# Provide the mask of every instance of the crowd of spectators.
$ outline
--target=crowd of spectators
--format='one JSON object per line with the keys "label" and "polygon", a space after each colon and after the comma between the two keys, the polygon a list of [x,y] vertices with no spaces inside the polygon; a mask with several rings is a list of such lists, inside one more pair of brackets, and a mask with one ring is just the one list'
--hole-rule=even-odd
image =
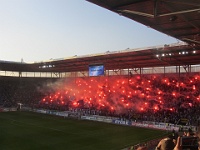
{"label": "crowd of spectators", "polygon": [[142,120],[147,121],[164,122],[178,124],[182,118],[183,119],[187,120],[186,125],[195,125],[199,124],[200,104],[200,76],[197,74],[167,74],[163,75],[138,75],[132,76],[96,77],[65,79],[59,79],[49,80],[51,79],[17,78],[12,79],[9,77],[0,80],[1,87],[0,90],[0,105],[4,105],[4,107],[8,107],[16,105],[19,103],[32,107],[57,110],[63,111],[64,110],[69,110],[80,111],[84,114],[92,114],[114,116],[138,121]]}
{"label": "crowd of spectators", "polygon": [[130,78],[124,77],[112,77],[90,78],[77,78],[74,82],[64,81],[54,84],[50,91],[46,93],[46,95],[40,102],[38,107],[42,106],[43,108],[65,110],[70,108],[90,114],[110,115],[135,120],[141,120],[173,123],[178,124],[182,118],[188,120],[186,125],[194,125],[198,124],[200,107],[200,75],[189,75],[184,74],[180,76],[174,74],[163,77],[162,75],[152,75],[134,76]]}
{"label": "crowd of spectators", "polygon": [[0,77],[0,106],[3,107],[17,107],[18,105],[18,103],[20,103],[24,105],[29,106],[33,105],[39,102],[42,97],[44,96],[42,92],[38,91],[38,88],[42,86],[45,83],[50,81],[48,80],[37,78],[28,78],[10,77]]}

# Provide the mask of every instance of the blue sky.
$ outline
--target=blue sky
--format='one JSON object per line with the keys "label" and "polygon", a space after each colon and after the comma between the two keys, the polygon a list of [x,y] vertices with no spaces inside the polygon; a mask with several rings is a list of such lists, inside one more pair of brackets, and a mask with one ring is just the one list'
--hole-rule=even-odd
{"label": "blue sky", "polygon": [[179,41],[164,34],[147,27],[110,11],[88,2],[84,0],[0,0],[0,60],[15,61],[21,61],[22,58],[26,62],[45,61],[51,59],[51,58],[56,59],[70,57],[76,55],[80,56],[99,53],[103,53],[107,51],[116,51],[120,50],[137,48],[175,43]]}

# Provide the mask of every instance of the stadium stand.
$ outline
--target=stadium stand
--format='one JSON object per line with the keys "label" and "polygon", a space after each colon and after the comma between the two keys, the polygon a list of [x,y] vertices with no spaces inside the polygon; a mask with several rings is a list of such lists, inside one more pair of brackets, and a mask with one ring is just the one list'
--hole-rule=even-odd
{"label": "stadium stand", "polygon": [[62,79],[58,80],[25,78],[13,78],[7,77],[1,78],[1,104],[5,107],[17,106],[17,103],[21,103],[24,105],[31,107],[44,108],[54,110],[72,110],[81,111],[82,114],[99,115],[111,116],[134,120],[137,122],[142,121],[149,121],[170,123],[182,125],[199,125],[200,91],[199,87],[200,81],[200,77],[197,73],[190,76],[186,75],[178,78],[177,75],[170,75],[170,77],[164,77],[161,75],[152,75],[134,76],[128,80],[127,77],[115,77],[85,78],[75,78],[72,82]]}
{"label": "stadium stand", "polygon": [[[25,108],[27,107],[36,112],[66,116],[74,118],[101,121],[118,124],[155,128],[166,130],[178,129],[182,132],[187,130],[191,127],[195,132],[200,124],[200,82],[199,67],[200,61],[199,14],[199,6],[197,1],[177,1],[163,0],[159,1],[133,0],[120,1],[114,0],[87,0],[100,6],[115,12],[179,39],[188,43],[183,43],[138,49],[132,49],[102,54],[96,54],[88,56],[81,56],[41,62],[31,64],[14,62],[0,61],[0,112],[5,108],[18,107],[19,102]],[[103,64],[105,68],[105,72],[104,76],[92,77],[88,76],[88,65]],[[144,145],[150,147],[154,146],[158,143],[160,139],[156,139],[145,143],[140,143],[134,146],[128,147],[136,149],[139,146]],[[145,10],[145,12],[139,12],[138,9]],[[175,5],[179,8],[177,11]],[[149,9],[141,9],[144,7]]]}
{"label": "stadium stand", "polygon": [[[146,75],[142,77],[136,76],[128,80],[126,77],[103,77],[99,80],[94,78],[93,79],[89,78],[77,78],[75,82],[64,81],[58,83],[52,84],[52,87],[42,95],[46,95],[39,103],[36,107],[48,107],[48,109],[68,110],[71,109],[82,110],[84,114],[93,114],[115,116],[138,121],[149,121],[162,122],[186,125],[199,125],[199,109],[200,105],[199,88],[200,80],[199,75],[188,76],[182,77],[178,80],[175,75],[163,78],[162,76],[151,75],[151,76]],[[59,87],[55,87],[55,85],[59,85]],[[84,92],[81,90],[84,89]]]}

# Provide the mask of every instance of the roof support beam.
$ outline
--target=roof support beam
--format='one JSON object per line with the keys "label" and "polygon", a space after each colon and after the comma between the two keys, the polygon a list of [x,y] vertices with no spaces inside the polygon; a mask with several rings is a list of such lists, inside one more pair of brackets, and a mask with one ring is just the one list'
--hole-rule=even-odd
{"label": "roof support beam", "polygon": [[200,11],[200,7],[199,9],[193,9],[185,10],[174,12],[163,14],[158,15],[158,17],[168,16],[173,15],[180,14],[193,12],[198,11]]}
{"label": "roof support beam", "polygon": [[158,16],[157,15],[157,10],[158,4],[158,0],[154,0],[154,10],[153,14],[154,12],[154,17]]}
{"label": "roof support beam", "polygon": [[200,8],[196,9],[192,9],[179,11],[169,13],[161,14],[158,15],[155,7],[154,9],[154,15],[142,12],[130,10],[116,10],[120,13],[126,13],[138,15],[146,17],[155,18],[155,16],[158,17],[162,17],[174,15],[188,13],[193,12],[200,11]]}
{"label": "roof support beam", "polygon": [[116,10],[120,13],[126,13],[131,14],[138,15],[146,17],[154,18],[154,15],[142,12],[129,10]]}
{"label": "roof support beam", "polygon": [[182,38],[183,41],[187,41],[188,43],[188,41],[192,43],[199,44],[200,44],[200,42],[198,41],[186,38]]}
{"label": "roof support beam", "polygon": [[196,9],[182,10],[183,11],[173,12],[173,11],[177,9],[172,5],[166,3],[165,6],[167,6],[167,9],[172,12],[177,14],[172,14],[175,15],[179,14],[180,17],[185,21],[196,29],[199,30],[199,27],[193,23],[190,22],[188,18],[184,15],[182,14],[189,13],[199,11],[200,11],[200,8]]}

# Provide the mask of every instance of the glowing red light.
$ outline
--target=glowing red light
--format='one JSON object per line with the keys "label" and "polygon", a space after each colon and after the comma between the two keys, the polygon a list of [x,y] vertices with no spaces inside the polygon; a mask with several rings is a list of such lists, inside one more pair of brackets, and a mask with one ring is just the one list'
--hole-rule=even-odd
{"label": "glowing red light", "polygon": [[[61,87],[47,96],[40,100],[41,104],[45,103],[59,105],[71,104],[74,108],[80,105],[79,100],[83,100],[87,108],[91,106],[97,107],[95,109],[103,109],[103,106],[112,110],[118,111],[124,109],[124,110],[130,108],[137,109],[138,111],[142,110],[151,109],[156,112],[156,110],[164,109],[176,111],[174,108],[169,108],[173,105],[168,105],[167,96],[171,97],[175,101],[176,97],[182,96],[184,100],[190,100],[191,104],[186,103],[185,107],[189,107],[193,107],[194,103],[192,102],[200,102],[200,95],[196,95],[199,93],[199,88],[200,76],[194,76],[188,80],[188,78],[185,80],[173,78],[157,78],[160,80],[153,80],[157,77],[152,76],[151,78],[142,78],[136,75],[130,78],[127,83],[127,78],[113,78],[112,81],[110,77],[108,81],[106,77],[99,79],[87,78],[78,80],[74,83],[66,83]],[[165,88],[171,88],[167,85],[170,85],[173,90],[172,92],[164,89],[163,88],[159,89],[159,86],[154,86],[154,81],[157,83],[165,84]],[[183,86],[184,91],[178,91],[182,89]],[[155,102],[150,103],[153,99]]]}
{"label": "glowing red light", "polygon": [[156,106],[153,108],[156,110],[158,110],[158,107]]}

